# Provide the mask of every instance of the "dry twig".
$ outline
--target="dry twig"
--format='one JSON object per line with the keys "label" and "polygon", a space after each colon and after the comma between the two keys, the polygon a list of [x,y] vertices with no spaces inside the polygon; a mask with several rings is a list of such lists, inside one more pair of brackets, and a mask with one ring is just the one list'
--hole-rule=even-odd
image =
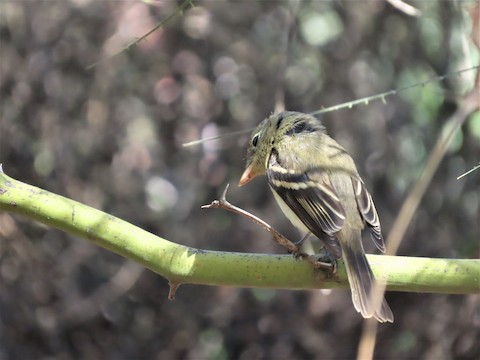
{"label": "dry twig", "polygon": [[226,199],[226,195],[229,185],[228,183],[219,200],[215,200],[211,203],[207,205],[203,205],[201,209],[220,208],[244,216],[262,227],[270,233],[273,237],[274,241],[286,248],[294,257],[301,258],[311,264],[316,269],[322,269],[327,270],[332,274],[336,274],[336,263],[333,263],[320,261],[316,255],[310,255],[301,251],[297,244],[294,243],[280,233],[270,225],[256,216],[230,203]]}

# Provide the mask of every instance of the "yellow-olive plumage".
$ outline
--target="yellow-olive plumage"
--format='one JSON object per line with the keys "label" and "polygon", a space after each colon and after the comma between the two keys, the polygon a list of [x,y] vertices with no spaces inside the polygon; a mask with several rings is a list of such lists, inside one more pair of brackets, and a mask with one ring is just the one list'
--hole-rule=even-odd
{"label": "yellow-olive plumage", "polygon": [[366,318],[374,317],[381,322],[393,322],[393,315],[385,299],[377,309],[369,298],[374,281],[374,277],[367,260],[361,238],[361,231],[367,224],[377,248],[384,252],[385,248],[378,217],[374,204],[359,175],[353,160],[337,142],[327,135],[325,129],[319,120],[310,115],[296,112],[283,112],[273,115],[261,122],[252,134],[248,151],[247,166],[238,185],[243,185],[260,175],[266,175],[273,193],[283,212],[298,229],[306,233],[311,233],[321,240],[330,254],[336,258],[343,257],[346,266],[354,307]]}

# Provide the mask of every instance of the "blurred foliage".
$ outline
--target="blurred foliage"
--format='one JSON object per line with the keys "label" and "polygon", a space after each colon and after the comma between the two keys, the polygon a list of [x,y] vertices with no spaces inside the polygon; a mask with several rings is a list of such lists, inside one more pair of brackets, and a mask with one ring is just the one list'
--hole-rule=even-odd
{"label": "blurred foliage", "polygon": [[[218,197],[227,182],[236,183],[242,171],[247,135],[184,149],[181,143],[254,126],[273,111],[277,99],[284,95],[286,109],[307,112],[414,83],[479,63],[479,53],[471,41],[471,29],[479,19],[475,1],[416,1],[410,3],[422,11],[421,17],[409,17],[382,1],[200,1],[133,48],[86,71],[87,66],[114,53],[172,13],[179,4],[174,1],[108,1],[76,0],[36,2],[3,0],[0,4],[0,118],[0,161],[9,175],[111,213],[172,241],[200,248],[248,252],[282,252],[260,228],[228,212],[200,210],[200,206]],[[117,256],[84,241],[7,214],[0,214],[0,358],[154,358],[160,359],[353,358],[363,323],[346,291],[297,292],[185,286],[180,289],[175,302],[167,302],[168,285],[165,280]],[[332,135],[351,152],[376,202],[387,235],[404,198],[421,172],[434,143],[475,75],[474,71],[390,97],[385,105],[380,102],[328,114],[323,120]],[[400,250],[401,255],[458,258],[479,258],[479,172],[456,181],[457,177],[478,163],[480,147],[479,112],[475,113],[461,130],[426,194]],[[480,358],[480,317],[478,296],[461,296],[391,293],[386,295],[397,319],[393,325],[380,326],[377,358]],[[254,212],[292,238],[299,236],[281,214],[263,180],[257,180],[243,189],[230,188],[229,201]]]}

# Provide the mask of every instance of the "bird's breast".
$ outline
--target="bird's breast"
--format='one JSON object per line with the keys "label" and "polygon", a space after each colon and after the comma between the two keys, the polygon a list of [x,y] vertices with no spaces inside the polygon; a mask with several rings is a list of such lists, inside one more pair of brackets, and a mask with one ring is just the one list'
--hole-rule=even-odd
{"label": "bird's breast", "polygon": [[291,209],[277,193],[274,189],[270,187],[274,196],[282,211],[285,215],[291,222],[300,232],[305,233],[309,232],[309,230],[300,219]]}

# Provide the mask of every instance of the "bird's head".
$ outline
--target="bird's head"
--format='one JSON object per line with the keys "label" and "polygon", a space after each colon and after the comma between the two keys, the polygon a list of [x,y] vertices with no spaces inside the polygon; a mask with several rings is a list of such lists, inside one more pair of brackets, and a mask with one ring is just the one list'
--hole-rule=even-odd
{"label": "bird's head", "polygon": [[318,119],[310,115],[304,113],[284,111],[279,113],[274,114],[262,121],[252,133],[249,143],[247,157],[246,168],[239,182],[239,186],[243,186],[259,175],[265,174],[270,156],[273,150],[279,147],[281,143],[286,144],[292,136],[300,136],[313,133],[317,131],[324,131],[324,127]]}

